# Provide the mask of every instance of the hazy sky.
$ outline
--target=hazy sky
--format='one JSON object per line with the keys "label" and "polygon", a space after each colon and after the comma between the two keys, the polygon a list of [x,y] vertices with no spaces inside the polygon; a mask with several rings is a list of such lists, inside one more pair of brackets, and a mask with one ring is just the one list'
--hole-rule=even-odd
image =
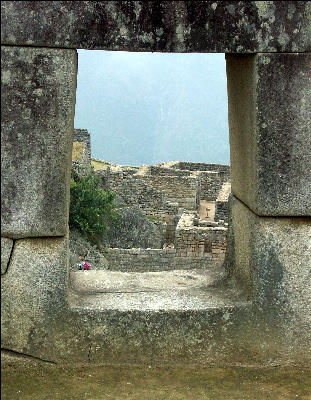
{"label": "hazy sky", "polygon": [[78,50],[78,76],[75,118],[75,128],[87,128],[91,134],[92,157],[120,164],[138,165],[177,160],[202,162],[229,163],[226,79],[224,54],[204,54],[138,53]]}

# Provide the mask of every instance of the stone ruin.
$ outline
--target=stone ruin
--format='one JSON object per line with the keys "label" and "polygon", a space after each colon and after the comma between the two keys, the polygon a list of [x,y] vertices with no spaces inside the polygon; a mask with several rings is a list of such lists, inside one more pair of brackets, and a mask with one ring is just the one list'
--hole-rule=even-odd
{"label": "stone ruin", "polygon": [[[2,100],[2,179],[1,258],[2,286],[1,345],[4,350],[59,363],[76,363],[215,364],[309,364],[311,359],[311,289],[310,266],[311,242],[311,134],[311,75],[311,10],[310,1],[206,1],[202,2],[178,1],[136,2],[100,1],[1,1]],[[149,272],[89,271],[83,282],[70,280],[68,227],[69,185],[71,167],[77,66],[77,48],[129,51],[174,52],[221,52],[226,54],[228,92],[232,198],[230,202],[227,247],[222,276],[210,270],[207,274],[179,271]],[[180,176],[185,186],[197,182],[192,177]],[[221,215],[224,190],[219,195],[219,219]],[[169,183],[169,176],[158,179]],[[188,204],[195,201],[189,195]],[[92,273],[98,273],[95,282]]]}
{"label": "stone ruin", "polygon": [[[112,232],[114,248],[109,247],[102,251],[108,262],[95,268],[126,271],[159,271],[177,269],[206,268],[223,262],[226,248],[226,241],[228,221],[228,197],[231,192],[230,169],[228,165],[182,162],[167,162],[154,165],[145,165],[141,167],[118,165],[91,158],[90,135],[86,129],[75,129],[73,143],[73,167],[79,165],[87,170],[93,165],[96,174],[102,178],[102,189],[114,191],[117,195],[118,202],[124,206],[119,211],[121,217],[125,215],[128,228],[120,232],[116,230]],[[139,224],[137,218],[142,216],[150,224],[155,224],[155,229],[150,229],[146,224]],[[138,240],[133,240],[133,231],[136,227]],[[137,208],[142,211],[137,216]],[[140,240],[143,236],[144,242]]]}

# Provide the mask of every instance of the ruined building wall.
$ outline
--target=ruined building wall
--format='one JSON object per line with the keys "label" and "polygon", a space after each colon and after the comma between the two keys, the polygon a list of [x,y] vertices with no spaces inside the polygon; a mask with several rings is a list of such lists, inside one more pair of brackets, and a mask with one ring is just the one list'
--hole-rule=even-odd
{"label": "ruined building wall", "polygon": [[168,176],[144,175],[143,179],[145,183],[164,193],[169,201],[178,203],[179,207],[191,210],[195,210],[199,204],[198,191],[199,183],[197,177]]}
{"label": "ruined building wall", "polygon": [[111,270],[130,272],[163,271],[174,269],[174,262],[176,253],[176,249],[129,249],[109,248],[104,250],[104,255],[108,262],[108,269]]}
{"label": "ruined building wall", "polygon": [[216,201],[219,191],[222,185],[222,180],[219,175],[220,174],[216,171],[209,171],[205,172],[198,172],[199,180],[200,184],[199,186],[199,190],[200,200],[212,201]]}
{"label": "ruined building wall", "polygon": [[215,215],[214,220],[217,221],[222,220],[227,223],[228,223],[229,213],[229,206],[228,199],[231,192],[231,183],[229,182],[225,182],[222,186],[221,190],[220,191],[216,200],[215,211]]}
{"label": "ruined building wall", "polygon": [[143,179],[133,178],[130,176],[124,177],[124,174],[122,170],[116,171],[114,172],[109,169],[104,170],[96,170],[96,173],[103,177],[103,188],[114,191],[121,198],[120,203],[132,206],[138,205],[147,217],[162,222],[166,224],[166,233],[165,238],[168,243],[172,243],[174,241],[175,233],[175,229],[178,219],[179,208],[177,203],[173,203],[169,201],[164,193],[147,184]]}
{"label": "ruined building wall", "polygon": [[150,173],[155,175],[164,174],[174,176],[194,176],[198,177],[199,183],[199,194],[198,196],[200,200],[212,201],[216,201],[219,192],[224,182],[230,181],[230,165],[188,162],[175,161],[173,162],[169,162],[161,163],[151,168]]}
{"label": "ruined building wall", "polygon": [[74,129],[73,141],[72,156],[72,164],[74,169],[82,167],[86,174],[90,170],[91,164],[91,145],[90,134],[87,129]]}
{"label": "ruined building wall", "polygon": [[170,176],[185,177],[190,176],[192,175],[192,171],[184,170],[180,170],[173,168],[167,168],[163,166],[151,165],[150,165],[144,174],[144,175],[161,176]]}
{"label": "ruined building wall", "polygon": [[196,226],[195,218],[194,214],[185,213],[181,217],[176,229],[176,236],[175,241],[176,255],[180,257],[186,257],[190,256],[198,258],[208,253],[216,258],[220,255],[224,255],[226,250],[226,244],[227,228],[223,227],[208,227]]}

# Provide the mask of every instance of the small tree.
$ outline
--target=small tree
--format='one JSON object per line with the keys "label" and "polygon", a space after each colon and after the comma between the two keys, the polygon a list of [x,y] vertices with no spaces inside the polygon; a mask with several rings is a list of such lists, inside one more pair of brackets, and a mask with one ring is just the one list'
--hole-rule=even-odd
{"label": "small tree", "polygon": [[101,187],[101,178],[95,174],[93,167],[90,172],[86,173],[82,170],[72,171],[72,175],[70,193],[70,202],[69,225],[72,228],[76,228],[90,243],[95,244],[100,247],[100,243],[106,238],[110,228],[119,217],[115,209],[117,207],[114,202],[115,194],[110,191],[104,191]]}

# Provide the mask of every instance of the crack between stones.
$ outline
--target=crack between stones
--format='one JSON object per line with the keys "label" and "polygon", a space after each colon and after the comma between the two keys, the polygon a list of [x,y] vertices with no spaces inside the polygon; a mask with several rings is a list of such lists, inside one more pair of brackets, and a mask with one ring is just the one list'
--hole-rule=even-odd
{"label": "crack between stones", "polygon": [[92,346],[91,343],[88,351],[88,362],[91,363],[91,348]]}
{"label": "crack between stones", "polygon": [[5,348],[1,348],[1,352],[4,352],[4,354],[14,355],[20,357],[26,357],[24,358],[40,361],[46,363],[52,364],[56,364],[56,362],[40,358],[41,357],[38,357],[26,354],[9,349]]}
{"label": "crack between stones", "polygon": [[2,275],[5,275],[7,272],[9,268],[12,258],[15,245],[15,243],[17,239],[12,239],[13,241],[12,249],[11,250],[7,264],[5,271]]}
{"label": "crack between stones", "polygon": [[305,215],[298,216],[286,215],[279,215],[281,216],[275,215],[260,215],[255,212],[242,200],[236,195],[237,194],[232,193],[233,197],[235,198],[245,206],[250,212],[256,216],[261,218],[280,219],[286,219],[290,218],[297,219],[310,219],[311,221],[311,216]]}

